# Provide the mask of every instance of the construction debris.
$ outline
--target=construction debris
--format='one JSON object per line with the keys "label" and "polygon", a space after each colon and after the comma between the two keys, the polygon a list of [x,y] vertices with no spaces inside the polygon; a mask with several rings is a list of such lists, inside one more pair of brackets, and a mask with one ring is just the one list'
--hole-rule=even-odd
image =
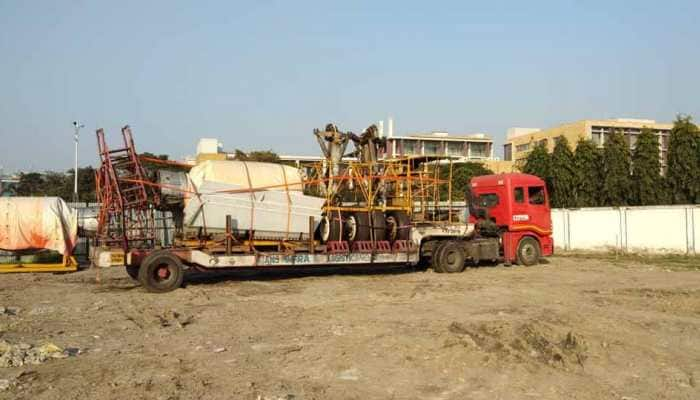
{"label": "construction debris", "polygon": [[25,343],[21,343],[14,345],[0,339],[0,368],[20,367],[29,364],[40,364],[52,359],[65,358],[79,354],[81,350],[73,348],[63,349],[52,343],[46,343],[39,346],[35,346]]}
{"label": "construction debris", "polygon": [[13,316],[18,315],[21,309],[17,307],[10,307],[0,306],[0,315],[4,315]]}

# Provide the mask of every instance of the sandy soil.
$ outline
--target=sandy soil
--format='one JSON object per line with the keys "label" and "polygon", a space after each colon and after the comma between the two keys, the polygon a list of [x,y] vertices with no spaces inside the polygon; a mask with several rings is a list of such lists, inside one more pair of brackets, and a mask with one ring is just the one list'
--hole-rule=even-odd
{"label": "sandy soil", "polygon": [[186,287],[167,294],[147,294],[120,269],[103,270],[100,283],[96,283],[94,269],[66,275],[0,275],[0,306],[20,309],[0,316],[0,340],[37,346],[50,342],[62,348],[80,348],[79,355],[18,367],[0,368],[0,399],[551,399],[700,399],[700,272],[687,268],[671,268],[662,261],[647,263],[578,257],[553,257],[548,264],[534,267],[482,267],[451,275],[402,269],[381,273],[334,271],[195,277]]}

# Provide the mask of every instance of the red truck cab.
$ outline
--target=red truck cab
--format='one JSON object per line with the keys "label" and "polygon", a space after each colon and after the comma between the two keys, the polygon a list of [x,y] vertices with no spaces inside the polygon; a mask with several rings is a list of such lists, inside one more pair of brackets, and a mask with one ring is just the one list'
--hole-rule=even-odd
{"label": "red truck cab", "polygon": [[487,219],[496,225],[501,239],[502,252],[506,263],[516,262],[520,264],[530,265],[536,262],[542,256],[550,256],[553,252],[553,247],[551,214],[545,182],[537,176],[519,173],[502,174],[479,176],[472,179],[470,184],[472,209],[481,210],[479,215],[470,215],[470,221],[475,224],[481,219]]}

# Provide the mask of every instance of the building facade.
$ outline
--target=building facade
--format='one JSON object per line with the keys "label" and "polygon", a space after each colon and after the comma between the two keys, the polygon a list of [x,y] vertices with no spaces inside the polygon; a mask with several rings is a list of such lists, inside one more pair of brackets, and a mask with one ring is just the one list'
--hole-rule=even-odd
{"label": "building facade", "polygon": [[426,134],[413,134],[405,136],[390,136],[386,137],[387,143],[385,158],[389,158],[409,156],[439,156],[450,157],[462,161],[477,161],[490,160],[494,159],[493,154],[493,140],[484,134],[460,135],[450,135],[446,132],[433,132]]}
{"label": "building facade", "polygon": [[19,184],[19,176],[14,176],[0,175],[0,197],[12,196],[16,195],[17,188]]}
{"label": "building facade", "polygon": [[513,128],[509,129],[504,147],[504,159],[517,163],[522,163],[533,148],[540,143],[544,144],[548,151],[552,152],[557,141],[562,137],[566,137],[573,150],[580,138],[590,140],[602,149],[608,137],[614,130],[620,132],[624,137],[631,150],[635,148],[636,141],[643,128],[650,128],[659,140],[659,156],[663,167],[665,168],[667,157],[667,152],[670,134],[673,124],[665,123],[658,123],[654,120],[636,119],[609,119],[605,120],[583,120],[546,129],[528,128]]}

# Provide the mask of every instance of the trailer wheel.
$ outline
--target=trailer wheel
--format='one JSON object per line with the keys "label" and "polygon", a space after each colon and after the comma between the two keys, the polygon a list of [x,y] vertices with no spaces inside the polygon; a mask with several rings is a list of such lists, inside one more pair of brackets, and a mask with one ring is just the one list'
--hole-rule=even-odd
{"label": "trailer wheel", "polygon": [[137,266],[125,266],[126,271],[129,276],[133,279],[138,281],[139,279],[139,269],[141,269]]}
{"label": "trailer wheel", "polygon": [[319,228],[320,238],[322,243],[326,243],[330,241],[339,241],[341,240],[343,225],[342,220],[338,219],[339,217],[337,213],[333,213],[330,217],[328,215],[324,215],[321,220],[319,224]]}
{"label": "trailer wheel", "polygon": [[431,254],[430,264],[434,272],[441,273],[445,272],[442,267],[439,261],[440,259],[440,254],[443,248],[447,243],[447,241],[438,241],[433,247]]}
{"label": "trailer wheel", "polygon": [[346,235],[345,236],[348,241],[366,241],[370,240],[370,236],[371,230],[369,216],[368,212],[355,212],[348,215],[344,223]]}
{"label": "trailer wheel", "polygon": [[371,217],[372,223],[373,237],[375,241],[381,241],[386,240],[386,217],[382,211],[372,211]]}
{"label": "trailer wheel", "polygon": [[453,273],[462,272],[465,268],[465,264],[466,258],[464,249],[460,244],[455,241],[448,241],[443,245],[438,254],[437,262],[442,272]]}
{"label": "trailer wheel", "polygon": [[150,292],[161,293],[171,291],[178,288],[182,285],[184,276],[184,269],[182,263],[178,257],[166,250],[161,250],[152,253],[145,257],[141,264],[138,277],[141,284]]}
{"label": "trailer wheel", "polygon": [[408,240],[410,235],[410,231],[409,227],[410,223],[410,219],[404,211],[394,211],[388,213],[386,219],[386,232],[387,239],[391,241],[400,240]]}
{"label": "trailer wheel", "polygon": [[538,241],[531,237],[528,236],[521,238],[518,245],[516,257],[519,265],[530,266],[534,265],[539,263],[540,257],[540,247]]}

